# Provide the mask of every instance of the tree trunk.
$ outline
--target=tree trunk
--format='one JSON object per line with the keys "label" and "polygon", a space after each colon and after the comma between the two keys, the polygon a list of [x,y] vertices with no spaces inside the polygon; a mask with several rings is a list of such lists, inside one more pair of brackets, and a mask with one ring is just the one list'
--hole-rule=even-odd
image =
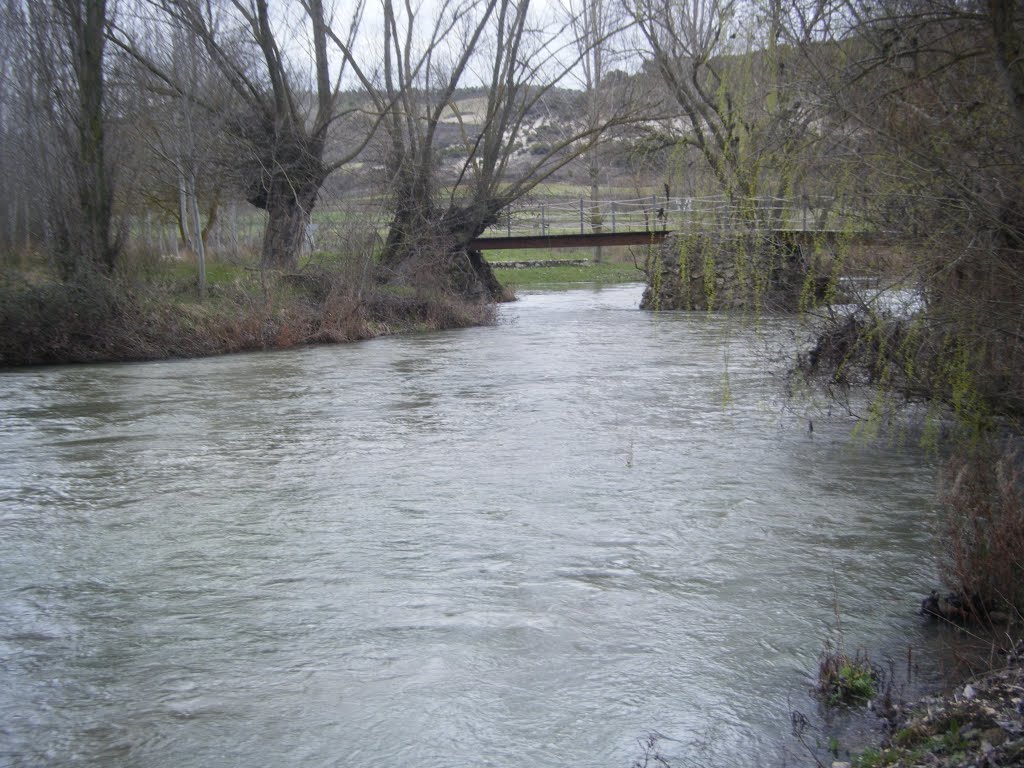
{"label": "tree trunk", "polygon": [[275,179],[265,205],[268,215],[262,247],[261,265],[264,269],[293,270],[297,268],[310,221],[310,217],[319,189],[319,184],[307,183],[301,187],[294,185],[287,179]]}
{"label": "tree trunk", "polygon": [[190,214],[186,186],[186,182],[183,170],[183,163],[179,160],[176,164],[178,182],[178,217],[179,233],[183,248],[187,251],[194,251],[190,232],[189,215]]}
{"label": "tree trunk", "polygon": [[441,243],[439,238],[433,239],[429,237],[430,223],[423,217],[411,212],[411,206],[400,206],[395,212],[388,227],[388,231],[383,250],[381,261],[385,267],[396,268],[409,259],[422,252],[429,243],[441,250],[448,244]]}
{"label": "tree trunk", "polygon": [[994,37],[996,64],[1005,88],[1008,102],[1019,136],[1024,136],[1024,46],[1015,23],[1015,14],[1019,4],[1011,0],[988,0],[988,12],[991,30]]}
{"label": "tree trunk", "polygon": [[106,15],[106,0],[94,0],[83,5],[65,0],[66,11],[72,30],[72,52],[79,94],[78,115],[79,143],[77,176],[82,230],[79,234],[81,252],[87,261],[107,272],[112,271],[116,260],[116,249],[112,245],[110,228],[113,210],[113,183],[105,156],[104,113],[104,71],[103,67]]}
{"label": "tree trunk", "polygon": [[197,233],[195,239],[195,253],[197,261],[198,279],[198,295],[202,301],[206,296],[206,253],[204,239],[197,234],[201,231],[201,220],[199,208],[196,178],[193,172],[189,179],[189,189],[191,201],[191,212],[192,232]]}
{"label": "tree trunk", "polygon": [[[599,190],[600,168],[596,154],[592,151],[589,157],[590,194],[591,204],[591,226],[594,233],[603,233],[603,222],[598,200],[599,196]],[[601,246],[596,246],[593,251],[595,263],[601,263],[603,259],[603,254]]]}
{"label": "tree trunk", "polygon": [[[215,226],[219,218],[220,206],[220,188],[215,188],[212,194],[212,198],[208,208],[207,221],[201,232],[201,240],[205,246],[209,241],[209,237]],[[220,239],[218,236],[215,240],[215,248],[220,246]]]}
{"label": "tree trunk", "polygon": [[504,301],[511,300],[512,294],[506,291],[497,279],[491,266],[483,257],[482,251],[469,251],[468,255],[476,276],[489,300],[494,301]]}
{"label": "tree trunk", "polygon": [[495,220],[495,214],[481,214],[471,207],[451,209],[439,220],[426,220],[420,213],[422,209],[413,205],[401,207],[392,219],[381,263],[398,273],[404,265],[412,263],[418,258],[433,260],[432,270],[439,270],[438,275],[447,271],[448,289],[469,300],[503,301],[509,295],[497,280],[491,267],[480,252],[468,249],[468,244],[485,231],[486,227]]}
{"label": "tree trunk", "polygon": [[293,123],[278,124],[271,116],[265,115],[241,125],[237,134],[253,148],[249,165],[241,170],[247,180],[247,199],[250,204],[267,211],[268,216],[262,244],[261,266],[266,269],[293,270],[297,268],[312,211],[327,172],[323,163],[323,142],[319,137],[306,137],[301,126]]}
{"label": "tree trunk", "polygon": [[484,258],[482,252],[470,249],[468,244],[483,234],[486,228],[497,221],[497,212],[502,206],[492,203],[450,210],[442,223],[442,239],[449,244],[449,254],[453,262],[461,257],[466,256],[474,278],[473,284],[460,291],[466,298],[499,301],[505,300],[508,294],[497,279],[490,265]]}

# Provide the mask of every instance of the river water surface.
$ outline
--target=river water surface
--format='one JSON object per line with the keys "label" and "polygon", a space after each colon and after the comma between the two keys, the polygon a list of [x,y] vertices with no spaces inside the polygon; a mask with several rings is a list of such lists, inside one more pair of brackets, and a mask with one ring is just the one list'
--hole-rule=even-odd
{"label": "river water surface", "polygon": [[851,441],[849,423],[815,420],[785,409],[764,352],[785,341],[788,321],[764,319],[759,330],[722,316],[640,312],[638,286],[526,295],[490,327],[283,352],[143,364],[36,369],[0,374],[0,763],[15,766],[193,766],[626,767],[640,755],[637,739],[659,731],[661,752],[676,766],[798,765],[809,760],[789,735],[790,710],[815,711],[809,689],[823,639],[834,635],[834,583],[847,645],[904,658],[908,644],[927,660],[931,640],[914,611],[915,600],[936,581],[928,547],[935,475],[928,459],[910,449]]}

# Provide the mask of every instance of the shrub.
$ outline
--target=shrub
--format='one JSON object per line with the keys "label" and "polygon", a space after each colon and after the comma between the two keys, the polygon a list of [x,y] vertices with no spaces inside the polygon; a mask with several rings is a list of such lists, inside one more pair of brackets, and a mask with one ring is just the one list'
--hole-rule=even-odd
{"label": "shrub", "polygon": [[62,283],[51,282],[36,284],[5,282],[0,289],[0,365],[24,365],[87,359],[82,357],[82,350],[95,348],[102,345],[109,329],[127,309],[131,299],[118,293],[110,280],[98,274],[85,273],[76,280]]}
{"label": "shrub", "polygon": [[[943,578],[949,588],[964,598],[964,604],[977,613],[985,614],[995,609],[1024,613],[1024,493],[1022,489],[1022,469],[1020,455],[1008,444],[1001,446],[990,440],[967,447],[949,461],[943,474],[943,524],[940,563]],[[985,619],[984,614],[972,618]]]}

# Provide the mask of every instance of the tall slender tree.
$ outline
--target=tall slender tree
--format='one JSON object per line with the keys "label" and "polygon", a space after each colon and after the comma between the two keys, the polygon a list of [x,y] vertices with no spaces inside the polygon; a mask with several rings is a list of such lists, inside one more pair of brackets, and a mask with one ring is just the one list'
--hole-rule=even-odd
{"label": "tall slender tree", "polygon": [[[562,10],[569,23],[571,34],[580,57],[577,78],[584,94],[584,113],[587,126],[601,126],[604,115],[610,111],[616,95],[615,90],[606,87],[605,76],[619,51],[615,47],[619,34],[623,32],[626,25],[619,5],[606,0],[563,0]],[[592,231],[603,232],[604,223],[599,203],[602,177],[606,172],[606,161],[601,152],[603,146],[597,145],[586,152],[582,158],[586,171],[591,203],[590,219]],[[595,250],[595,261],[601,261],[602,250],[599,245]]]}
{"label": "tall slender tree", "polygon": [[53,254],[65,279],[96,271],[109,274],[115,268],[120,247],[113,233],[115,174],[108,152],[108,127],[106,74],[106,35],[109,22],[106,0],[43,0],[26,4],[23,10],[8,6],[8,18],[23,29],[25,45],[20,82],[21,93],[20,104],[35,136],[27,138],[45,190],[45,225]]}

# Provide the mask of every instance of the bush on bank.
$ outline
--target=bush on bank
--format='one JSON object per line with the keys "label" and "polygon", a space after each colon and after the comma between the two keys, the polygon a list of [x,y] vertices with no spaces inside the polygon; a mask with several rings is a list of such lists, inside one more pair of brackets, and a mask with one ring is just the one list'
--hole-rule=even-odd
{"label": "bush on bank", "polygon": [[944,471],[942,501],[944,513],[941,534],[942,548],[940,562],[944,582],[961,598],[965,620],[991,624],[998,615],[997,623],[1024,618],[1024,476],[1020,456],[1010,443],[990,439],[963,447],[948,463]]}

